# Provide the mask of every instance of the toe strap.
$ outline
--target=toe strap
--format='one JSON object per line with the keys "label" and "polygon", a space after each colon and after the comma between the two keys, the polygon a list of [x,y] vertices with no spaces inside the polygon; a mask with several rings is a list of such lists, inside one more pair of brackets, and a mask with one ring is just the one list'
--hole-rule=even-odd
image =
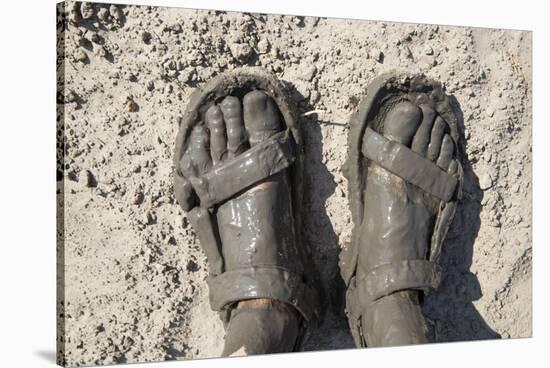
{"label": "toe strap", "polygon": [[415,185],[445,202],[449,202],[453,197],[458,181],[456,177],[442,170],[431,161],[419,155],[407,147],[395,141],[389,140],[371,129],[367,127],[364,135],[362,147],[362,152],[366,157],[392,173]]}
{"label": "toe strap", "polygon": [[357,280],[357,288],[358,298],[361,305],[366,305],[382,297],[401,290],[414,289],[426,291],[437,288],[440,282],[440,269],[438,265],[432,262],[425,260],[402,260],[404,261],[381,265],[373,269],[361,280]]}
{"label": "toe strap", "polygon": [[281,171],[290,166],[295,160],[295,142],[289,130],[285,130],[258,144],[237,157],[214,168],[200,177],[189,179],[200,200],[200,207],[209,208],[228,199],[257,182]]}

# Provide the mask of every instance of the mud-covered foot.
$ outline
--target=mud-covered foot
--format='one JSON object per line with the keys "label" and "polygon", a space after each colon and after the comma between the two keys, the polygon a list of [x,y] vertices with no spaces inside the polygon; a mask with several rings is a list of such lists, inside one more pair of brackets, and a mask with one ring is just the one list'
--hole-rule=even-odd
{"label": "mud-covered foot", "polygon": [[[404,260],[420,260],[427,259],[432,234],[440,200],[385,169],[370,160],[365,186],[363,223],[360,231],[358,263],[357,270],[358,280],[362,278],[378,266],[388,264],[397,264]],[[398,142],[437,165],[443,171],[454,174],[457,169],[454,142],[450,135],[450,126],[435,110],[429,96],[419,93],[412,101],[404,100],[391,107],[384,120],[381,134],[388,139]],[[419,302],[420,291],[406,290],[396,292],[378,299],[369,306],[361,316],[363,329],[369,346],[384,346],[414,344],[427,342],[429,337],[429,328],[422,314]]]}
{"label": "mud-covered foot", "polygon": [[[222,247],[221,251],[226,272],[266,265],[271,267],[279,265],[291,269],[297,267],[297,254],[289,176],[287,170],[268,177],[216,207],[213,212],[219,232]],[[202,185],[200,176],[234,159],[282,130],[280,113],[274,101],[262,91],[252,91],[241,97],[228,96],[210,106],[203,115],[203,121],[195,126],[190,134],[189,146],[180,161],[181,172],[196,186]],[[280,301],[265,299],[240,300],[231,312],[223,355],[248,355],[292,351],[297,340],[301,317],[293,307]],[[236,279],[241,285],[231,285],[228,287],[245,288],[250,280]]]}
{"label": "mud-covered foot", "polygon": [[241,302],[233,312],[227,330],[222,356],[243,356],[267,353],[288,352],[293,350],[299,332],[298,315],[295,309],[287,304],[267,299],[256,299]]}

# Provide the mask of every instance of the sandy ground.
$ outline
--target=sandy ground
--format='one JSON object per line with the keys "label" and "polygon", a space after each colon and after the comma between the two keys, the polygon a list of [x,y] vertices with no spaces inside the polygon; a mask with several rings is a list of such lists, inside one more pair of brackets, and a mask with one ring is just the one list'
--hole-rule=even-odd
{"label": "sandy ground", "polygon": [[367,83],[382,72],[397,68],[419,71],[442,81],[461,104],[466,131],[465,193],[441,256],[446,272],[441,288],[427,298],[424,311],[435,324],[438,342],[531,336],[531,200],[532,196],[531,111],[531,32],[287,16],[248,14],[166,8],[77,4],[76,10],[66,12],[73,22],[60,35],[61,47],[58,62],[58,136],[64,144],[58,146],[59,237],[65,236],[58,251],[60,267],[59,327],[65,333],[60,343],[66,364],[75,365],[218,357],[223,343],[223,329],[217,314],[208,305],[207,262],[185,213],[175,203],[172,185],[172,158],[179,117],[193,88],[219,73],[243,65],[264,66],[292,88],[302,113],[319,110],[303,120],[307,152],[305,238],[314,250],[316,267],[321,271],[326,294],[327,313],[323,325],[314,332],[305,350],[353,348],[343,311],[343,285],[337,265],[339,251],[350,240],[351,222],[342,167],[346,156],[347,120],[364,94]]}

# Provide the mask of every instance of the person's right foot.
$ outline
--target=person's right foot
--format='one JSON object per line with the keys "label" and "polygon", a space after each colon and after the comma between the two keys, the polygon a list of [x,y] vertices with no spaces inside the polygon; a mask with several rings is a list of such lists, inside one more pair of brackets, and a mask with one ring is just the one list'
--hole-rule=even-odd
{"label": "person's right foot", "polygon": [[[427,259],[435,219],[439,208],[440,200],[385,169],[370,160],[365,186],[363,222],[360,231],[357,277],[361,280],[379,265],[398,263],[404,260],[417,260]],[[457,169],[454,142],[450,135],[449,124],[435,111],[429,96],[421,94],[416,96],[415,102],[403,101],[391,107],[383,122],[382,135],[409,148],[417,154],[430,160],[442,170],[453,175]],[[407,290],[393,293],[376,300],[367,308],[362,316],[362,325],[366,331],[367,345],[372,346],[384,346],[414,344],[427,342],[428,328],[420,310],[419,301],[419,291]]]}

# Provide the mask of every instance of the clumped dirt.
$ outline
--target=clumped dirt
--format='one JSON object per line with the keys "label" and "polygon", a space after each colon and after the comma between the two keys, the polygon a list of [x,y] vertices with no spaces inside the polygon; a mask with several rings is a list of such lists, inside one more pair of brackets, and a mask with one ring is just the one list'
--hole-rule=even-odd
{"label": "clumped dirt", "polygon": [[60,361],[72,366],[219,356],[223,343],[223,328],[217,315],[208,307],[207,262],[185,213],[175,203],[172,185],[172,154],[180,115],[193,88],[219,73],[244,65],[262,66],[275,74],[290,87],[304,117],[303,125],[306,141],[305,239],[313,249],[325,289],[326,317],[321,327],[313,332],[305,350],[352,348],[352,342],[343,313],[343,285],[337,265],[339,251],[350,240],[351,222],[342,167],[346,157],[347,121],[365,92],[368,82],[381,73],[396,68],[418,71],[442,81],[463,109],[465,131],[465,195],[444,246],[442,261],[447,270],[440,289],[426,298],[425,312],[435,325],[438,341],[531,337],[532,172],[531,135],[531,32],[292,16],[250,14],[171,8],[70,3],[58,12],[59,47],[58,68],[58,159],[59,237],[65,237],[59,248],[59,327],[65,335],[60,341]]}

